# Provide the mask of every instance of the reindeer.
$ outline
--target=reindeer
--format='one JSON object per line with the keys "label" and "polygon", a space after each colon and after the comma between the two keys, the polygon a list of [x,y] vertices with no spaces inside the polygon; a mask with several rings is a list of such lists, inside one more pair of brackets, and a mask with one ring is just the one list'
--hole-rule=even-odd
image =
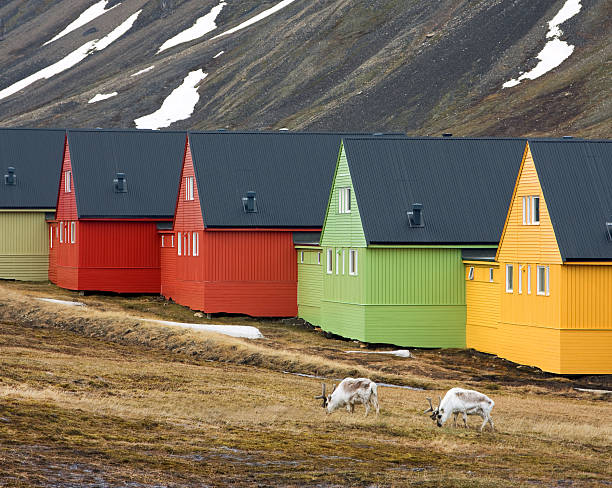
{"label": "reindeer", "polygon": [[379,413],[379,408],[376,383],[366,378],[346,378],[337,385],[339,386],[334,385],[330,395],[326,395],[326,385],[322,383],[322,394],[314,398],[317,399],[322,399],[322,407],[326,408],[327,414],[331,414],[334,410],[346,406],[348,412],[353,413],[355,404],[362,403],[365,407],[365,416],[369,415],[370,405],[375,408],[377,416]]}
{"label": "reindeer", "polygon": [[467,415],[478,415],[483,418],[483,422],[480,428],[481,433],[488,421],[493,432],[495,430],[490,414],[495,402],[487,396],[474,390],[468,390],[460,388],[452,388],[446,394],[443,399],[439,397],[439,405],[434,409],[431,398],[426,398],[429,403],[429,408],[424,413],[432,412],[430,416],[433,420],[437,422],[438,427],[442,427],[452,413],[454,416],[454,426],[456,426],[458,414],[462,413],[465,428],[468,428],[467,421]]}

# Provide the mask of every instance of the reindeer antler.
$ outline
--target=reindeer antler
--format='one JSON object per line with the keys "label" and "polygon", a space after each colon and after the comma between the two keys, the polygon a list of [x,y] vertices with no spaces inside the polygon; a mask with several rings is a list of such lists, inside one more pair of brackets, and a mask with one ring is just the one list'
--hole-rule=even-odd
{"label": "reindeer antler", "polygon": [[322,393],[320,396],[316,396],[315,399],[323,399],[322,406],[325,407],[326,395],[326,387],[324,383],[322,383]]}
{"label": "reindeer antler", "polygon": [[429,404],[429,408],[422,413],[434,412],[434,408],[432,404],[432,399],[430,398],[426,398]]}

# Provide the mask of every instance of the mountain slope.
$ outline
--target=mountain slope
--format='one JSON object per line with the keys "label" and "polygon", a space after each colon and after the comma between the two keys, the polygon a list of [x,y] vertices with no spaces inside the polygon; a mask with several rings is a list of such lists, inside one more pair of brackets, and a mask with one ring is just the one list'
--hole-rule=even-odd
{"label": "mountain slope", "polygon": [[[399,131],[427,136],[449,131],[457,135],[569,135],[608,138],[612,135],[612,4],[604,0],[441,0],[434,2],[383,0],[360,2],[345,0],[257,0],[141,0],[107,1],[103,14],[43,47],[97,0],[33,0],[24,5],[20,0],[9,0],[0,10],[5,35],[0,44],[0,92],[50,65],[61,64],[64,57],[81,49],[86,56],[72,67],[0,99],[0,125],[55,126],[135,127],[134,120],[158,111],[165,99],[195,71],[202,70],[192,89],[193,113],[169,126],[178,129],[253,128],[368,131]],[[506,89],[501,85],[538,65],[537,57],[548,41],[549,23],[571,1],[580,11],[561,24],[559,38],[575,48],[563,63],[540,77]],[[208,14],[217,26],[201,37],[158,52],[160,46]],[[278,10],[238,32],[212,38],[276,6]],[[124,35],[107,44],[115,29],[138,12],[136,20]],[[88,103],[96,94],[118,94],[96,103]],[[147,72],[130,76],[152,66]]]}

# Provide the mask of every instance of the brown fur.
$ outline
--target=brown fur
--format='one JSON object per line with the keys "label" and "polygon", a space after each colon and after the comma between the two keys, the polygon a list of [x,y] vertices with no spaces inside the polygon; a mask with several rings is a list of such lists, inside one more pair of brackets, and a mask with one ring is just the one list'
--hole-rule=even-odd
{"label": "brown fur", "polygon": [[359,380],[354,380],[347,382],[343,385],[346,392],[353,393],[357,391],[362,388],[366,388],[368,387],[370,383],[369,381]]}
{"label": "brown fur", "polygon": [[[458,392],[460,393],[456,393],[456,397],[461,400],[468,402],[480,402],[485,401],[485,397],[482,395],[478,393],[472,392]],[[489,403],[488,400],[487,403]]]}

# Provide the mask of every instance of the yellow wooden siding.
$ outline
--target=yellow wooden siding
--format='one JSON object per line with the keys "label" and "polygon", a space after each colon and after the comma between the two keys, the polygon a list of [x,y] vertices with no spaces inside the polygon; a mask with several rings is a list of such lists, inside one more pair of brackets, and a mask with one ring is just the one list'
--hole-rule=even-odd
{"label": "yellow wooden siding", "polygon": [[[561,328],[574,329],[605,329],[612,330],[612,266],[604,265],[577,265],[567,264],[562,267],[561,312]],[[609,356],[612,358],[612,351]]]}
{"label": "yellow wooden siding", "polygon": [[[537,173],[531,153],[527,144],[527,149],[511,204],[498,254],[497,261],[505,263],[530,262],[536,262],[552,264],[561,264],[562,260],[544,197],[542,192]],[[540,225],[523,225],[523,196],[540,196]]]}
{"label": "yellow wooden siding", "polygon": [[[497,340],[497,330],[499,326],[500,312],[500,298],[501,276],[497,263],[465,263],[466,295],[467,312],[466,321],[466,346],[484,352],[495,353]],[[490,282],[489,269],[493,269],[493,281]],[[474,269],[473,279],[469,279],[470,268]]]}
{"label": "yellow wooden siding", "polygon": [[33,281],[44,281],[48,279],[48,229],[45,219],[45,211],[32,211],[30,212],[0,212],[0,278]]}
{"label": "yellow wooden siding", "polygon": [[612,374],[612,330],[582,330],[578,329],[568,330],[561,331],[561,357],[559,374]]}

